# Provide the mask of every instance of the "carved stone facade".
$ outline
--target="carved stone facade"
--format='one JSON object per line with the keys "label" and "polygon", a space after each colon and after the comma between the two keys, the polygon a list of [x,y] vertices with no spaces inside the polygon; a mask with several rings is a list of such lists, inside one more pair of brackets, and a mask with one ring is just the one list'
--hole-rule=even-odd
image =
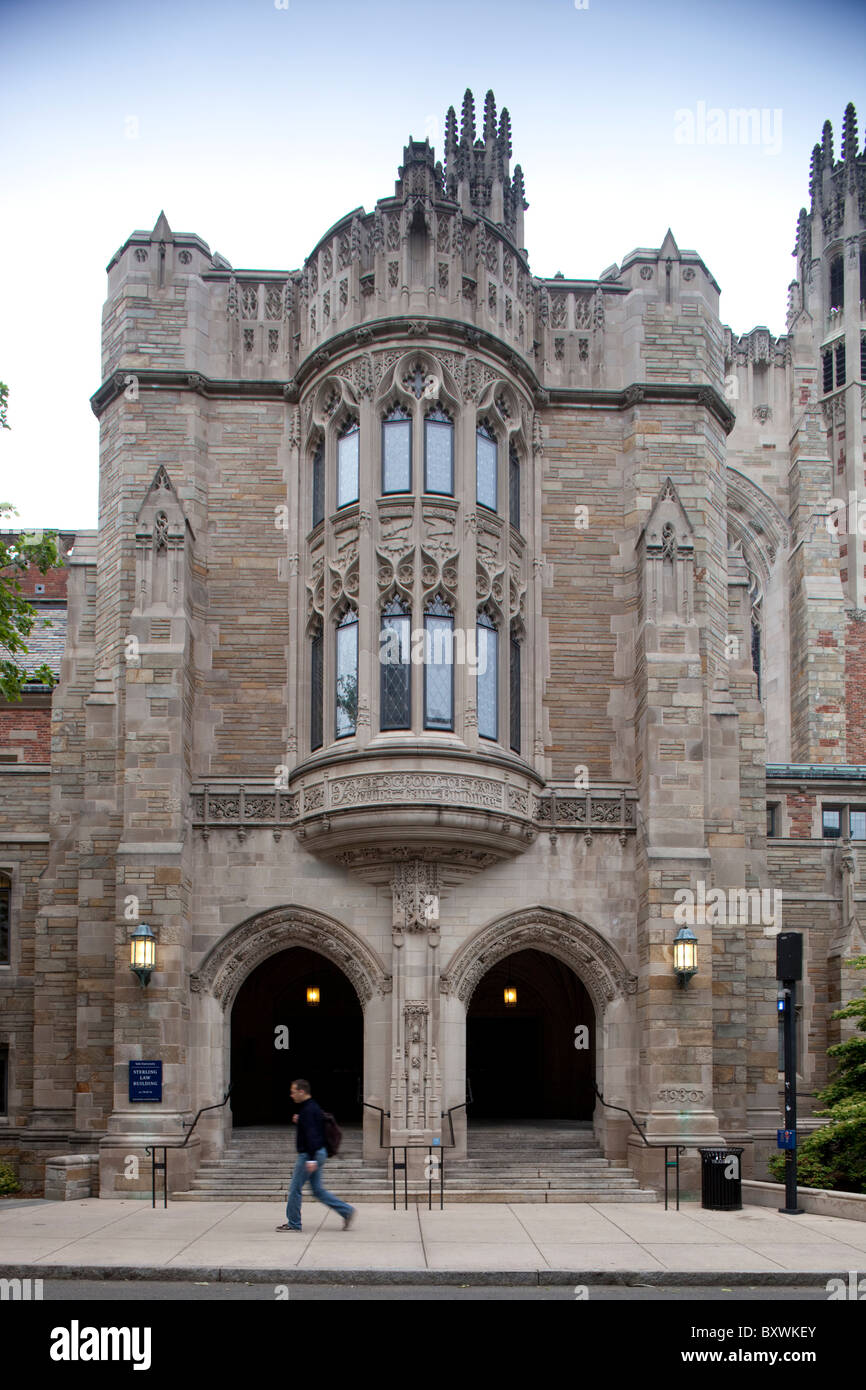
{"label": "carved stone facade", "polygon": [[[675,243],[636,250],[597,279],[533,276],[524,243],[525,184],[512,160],[510,120],[489,94],[478,133],[470,94],[448,114],[442,164],[426,141],[406,144],[394,194],[340,219],[294,271],[235,271],[196,235],[173,233],[166,219],[129,237],[110,262],[102,384],[92,399],[101,427],[100,531],[77,537],[69,556],[69,636],[52,711],[52,764],[28,769],[27,786],[0,761],[0,872],[11,884],[10,962],[0,965],[10,1102],[0,1141],[35,1185],[46,1154],[98,1146],[103,1196],[129,1196],[123,1156],[155,1140],[176,1141],[196,1111],[223,1098],[232,1073],[232,1019],[244,988],[286,952],[327,963],[347,979],[363,1018],[364,1155],[380,1163],[378,1106],[389,1143],[444,1141],[453,1111],[457,1158],[466,1154],[467,1018],[490,972],[537,951],[578,980],[592,1010],[593,1080],[609,1103],[633,1110],[656,1140],[738,1141],[759,1177],[779,1123],[773,930],[759,920],[696,923],[698,975],[680,990],[671,965],[683,891],[782,889],[782,924],[805,933],[803,1093],[824,1082],[832,1009],[857,989],[847,952],[862,948],[866,784],[861,689],[866,660],[863,538],[824,525],[832,494],[863,493],[859,280],[864,244],[863,163],[848,116],[844,161],[834,161],[831,135],[814,155],[812,212],[801,214],[788,335],[732,334],[719,320],[719,288],[698,254]],[[587,1111],[605,1151],[656,1182],[622,1117],[598,1104]],[[232,1126],[228,1108],[205,1120],[171,1175],[185,1188],[201,1156],[220,1153]],[[131,1104],[126,1064],[145,1057],[163,1060],[164,1101]],[[129,972],[129,932],[146,921],[157,936],[157,969],[146,991]],[[833,349],[832,389],[823,392],[823,352]],[[837,345],[845,341],[848,379],[837,385]],[[838,807],[841,848],[825,831]]]}

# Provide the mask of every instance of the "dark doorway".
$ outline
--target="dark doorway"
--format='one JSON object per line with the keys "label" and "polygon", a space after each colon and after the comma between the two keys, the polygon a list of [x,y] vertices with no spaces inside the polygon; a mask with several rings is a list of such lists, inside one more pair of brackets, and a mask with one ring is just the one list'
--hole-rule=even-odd
{"label": "dark doorway", "polygon": [[[347,977],[325,957],[298,946],[266,959],[253,971],[241,987],[231,1013],[231,1106],[234,1125],[290,1125],[294,1106],[288,1092],[292,1080],[299,1077],[310,1081],[314,1097],[342,1123],[360,1120],[362,1109],[357,1099],[359,1079],[363,1076],[363,1013],[355,991]],[[307,1003],[307,988],[319,988],[321,1001],[315,1007]],[[286,1038],[282,1028],[288,1031],[288,1048],[275,1045]]]}
{"label": "dark doorway", "polygon": [[[593,1083],[595,1075],[595,1014],[588,991],[571,969],[554,957],[535,949],[516,952],[495,966],[479,982],[471,1001],[467,1019],[467,1073],[473,1097],[468,1119],[553,1119],[592,1120],[595,1102]],[[508,1007],[503,993],[508,985],[517,990],[516,1005]]]}

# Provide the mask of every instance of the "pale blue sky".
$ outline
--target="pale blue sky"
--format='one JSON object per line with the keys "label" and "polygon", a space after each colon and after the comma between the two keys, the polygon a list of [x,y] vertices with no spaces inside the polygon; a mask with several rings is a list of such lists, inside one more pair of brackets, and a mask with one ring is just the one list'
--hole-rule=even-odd
{"label": "pale blue sky", "polygon": [[[0,498],[17,504],[23,525],[95,526],[99,432],[88,399],[100,383],[100,323],[107,261],[134,228],[151,228],[163,207],[174,230],[196,232],[237,267],[296,268],[325,229],[346,211],[391,193],[405,140],[430,135],[440,158],[444,112],[472,86],[479,114],[488,87],[511,111],[515,162],[523,165],[527,187],[526,242],[534,272],[593,277],[637,246],[659,245],[669,224],[681,247],[697,249],[722,287],[722,318],[740,333],[760,323],[782,333],[797,211],[808,199],[809,154],[829,116],[838,141],[845,102],[858,103],[862,126],[866,6],[847,0],[755,4],[753,0],[590,0],[586,10],[567,0],[502,0],[415,6],[383,0],[290,0],[286,10],[269,0],[153,0],[121,5],[114,0],[0,2],[0,128],[3,150],[3,307],[0,319],[0,378],[10,384],[10,430],[0,437]],[[767,110],[766,138],[753,145],[678,144],[676,111],[697,111],[705,107]]]}

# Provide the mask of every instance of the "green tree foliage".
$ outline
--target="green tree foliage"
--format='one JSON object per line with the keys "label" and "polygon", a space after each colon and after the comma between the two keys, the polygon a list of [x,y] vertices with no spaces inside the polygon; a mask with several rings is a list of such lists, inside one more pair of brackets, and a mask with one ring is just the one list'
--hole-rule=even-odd
{"label": "green tree foliage", "polygon": [[[57,533],[53,531],[23,534],[16,540],[0,538],[0,696],[10,701],[20,700],[23,687],[30,680],[50,686],[54,685],[54,675],[45,663],[30,673],[18,662],[17,657],[28,652],[27,639],[37,621],[37,610],[23,595],[19,578],[34,563],[44,575],[49,569],[63,565],[57,546]],[[18,515],[10,503],[0,503],[0,527],[6,517]],[[42,626],[52,626],[48,620],[43,620]]]}
{"label": "green tree foliage", "polygon": [[[798,1182],[810,1187],[866,1194],[866,987],[862,993],[832,1016],[836,1019],[857,1019],[857,1032],[846,1040],[829,1048],[828,1055],[838,1059],[838,1065],[828,1085],[817,1097],[823,1108],[815,1114],[829,1117],[830,1123],[809,1136],[798,1150]],[[770,1158],[769,1169],[778,1182],[784,1180],[784,1154]],[[866,954],[853,962],[857,969],[866,969]]]}
{"label": "green tree foliage", "polygon": [[0,1162],[0,1195],[11,1195],[21,1190],[20,1184],[12,1167],[8,1162]]}

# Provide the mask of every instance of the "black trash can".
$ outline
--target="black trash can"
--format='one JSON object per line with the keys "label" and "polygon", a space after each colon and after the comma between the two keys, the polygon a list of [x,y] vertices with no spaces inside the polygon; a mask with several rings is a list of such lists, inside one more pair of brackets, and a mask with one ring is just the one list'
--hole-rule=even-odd
{"label": "black trash can", "polygon": [[722,1211],[738,1211],[742,1209],[742,1189],[741,1156],[744,1148],[732,1148],[722,1149],[701,1147],[700,1151],[702,1163],[702,1207],[709,1210]]}

